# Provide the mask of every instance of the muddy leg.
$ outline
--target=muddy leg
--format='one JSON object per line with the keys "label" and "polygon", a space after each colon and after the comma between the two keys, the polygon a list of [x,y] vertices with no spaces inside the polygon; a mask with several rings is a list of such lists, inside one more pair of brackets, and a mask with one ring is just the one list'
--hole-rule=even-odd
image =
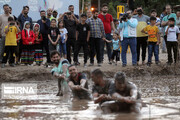
{"label": "muddy leg", "polygon": [[58,79],[58,92],[56,96],[63,96],[63,94],[61,88],[61,79]]}
{"label": "muddy leg", "polygon": [[109,101],[102,103],[100,106],[104,114],[105,113],[106,115],[106,113],[110,113],[119,111],[119,106],[117,102],[113,101]]}
{"label": "muddy leg", "polygon": [[138,102],[134,104],[132,104],[132,106],[130,108],[130,112],[140,113],[142,106],[142,104]]}

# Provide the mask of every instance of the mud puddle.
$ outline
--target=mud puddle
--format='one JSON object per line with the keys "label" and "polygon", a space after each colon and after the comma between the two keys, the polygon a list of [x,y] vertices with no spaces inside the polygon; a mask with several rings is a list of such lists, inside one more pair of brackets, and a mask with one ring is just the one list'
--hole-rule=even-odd
{"label": "mud puddle", "polygon": [[175,120],[180,119],[180,101],[179,76],[165,76],[157,77],[146,76],[142,77],[131,78],[130,81],[136,83],[142,93],[143,100],[145,104],[141,111],[141,114],[138,115],[123,113],[103,114],[99,108],[98,105],[93,103],[93,101],[88,101],[84,100],[74,101],[71,100],[70,95],[67,95],[63,97],[57,97],[56,94],[58,89],[56,80],[36,81],[28,81],[30,82],[25,81],[17,82],[20,83],[36,83],[38,90],[38,96],[29,96],[29,100],[10,100],[0,99],[0,119],[7,120],[38,120],[90,120],[115,120],[113,119],[120,120],[118,119],[127,120],[139,120],[143,119],[147,120],[152,119]]}

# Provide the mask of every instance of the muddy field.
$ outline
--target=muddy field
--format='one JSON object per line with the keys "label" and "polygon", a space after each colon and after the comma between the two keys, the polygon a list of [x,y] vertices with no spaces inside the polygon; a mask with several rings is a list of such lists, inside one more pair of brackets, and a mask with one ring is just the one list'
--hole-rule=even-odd
{"label": "muddy field", "polygon": [[[143,106],[141,114],[137,115],[124,113],[104,114],[101,111],[98,106],[91,101],[87,101],[83,100],[79,101],[71,101],[70,94],[63,97],[56,97],[57,89],[57,80],[54,80],[50,73],[51,68],[46,68],[43,66],[17,66],[13,68],[9,67],[2,69],[0,67],[0,83],[33,83],[37,84],[38,91],[38,95],[36,97],[32,96],[29,96],[29,100],[14,100],[0,99],[0,119],[9,120],[15,119],[19,119],[26,120],[26,119],[33,120],[35,119],[40,120],[44,119],[45,120],[63,119],[64,120],[105,120],[103,119],[112,120],[110,119],[135,120],[143,119],[147,120],[151,119],[176,120],[180,119],[180,68],[179,64],[168,66],[165,63],[166,54],[161,54],[160,56],[161,64],[158,66],[154,64],[150,67],[140,65],[136,67],[132,67],[130,62],[126,68],[122,68],[120,62],[117,66],[108,64],[105,61],[103,65],[100,69],[104,71],[105,75],[109,78],[113,78],[114,73],[118,71],[122,71],[126,73],[128,79],[133,82],[138,86],[138,90],[142,93],[143,101]],[[82,65],[78,66],[79,71],[87,73],[88,76],[90,76],[90,71],[95,68],[98,68],[96,65],[92,67],[88,67],[84,68]],[[89,79],[90,87],[92,84],[91,78]],[[128,55],[128,61],[130,61],[130,55]],[[80,62],[82,59],[80,57]]]}

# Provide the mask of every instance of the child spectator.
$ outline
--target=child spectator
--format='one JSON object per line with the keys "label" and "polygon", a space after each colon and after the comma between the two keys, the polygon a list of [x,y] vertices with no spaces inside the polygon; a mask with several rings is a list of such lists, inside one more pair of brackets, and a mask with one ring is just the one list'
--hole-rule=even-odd
{"label": "child spectator", "polygon": [[81,48],[82,47],[83,47],[84,55],[84,67],[88,66],[85,64],[87,64],[88,48],[88,43],[90,35],[90,28],[88,24],[86,23],[87,17],[87,15],[86,14],[82,14],[81,17],[81,23],[78,24],[76,30],[76,41],[75,46],[74,59],[75,65],[78,65],[78,57],[79,51]]}
{"label": "child spectator", "polygon": [[[156,24],[155,25],[159,27],[160,27],[160,20],[161,22],[160,18],[157,17],[157,13],[156,9],[152,9],[151,12],[151,16],[155,17],[156,19]],[[151,23],[150,22],[150,24],[151,24]]]}
{"label": "child spectator", "polygon": [[15,58],[15,51],[17,46],[16,37],[16,33],[20,31],[19,28],[16,23],[12,17],[8,17],[8,24],[9,25],[5,26],[4,30],[6,35],[5,44],[5,50],[3,56],[2,62],[2,66],[0,67],[4,68],[6,63],[7,63],[7,61],[10,53],[10,55],[9,62],[10,66],[14,67],[15,65],[14,66]]}
{"label": "child spectator", "polygon": [[151,16],[150,19],[150,25],[147,25],[141,32],[148,34],[148,60],[147,65],[150,66],[152,62],[152,60],[151,62],[153,52],[154,52],[155,60],[156,64],[159,64],[159,51],[160,37],[159,30],[157,26],[156,25],[156,17]]}
{"label": "child spectator", "polygon": [[49,50],[50,52],[54,50],[56,50],[56,48],[58,43],[59,37],[60,39],[60,34],[59,30],[56,25],[56,21],[57,20],[53,19],[51,21],[50,27],[48,32],[49,44]]}
{"label": "child spectator", "polygon": [[168,21],[168,25],[165,29],[165,32],[167,36],[167,45],[168,61],[168,65],[171,65],[173,62],[172,56],[171,49],[173,49],[174,57],[174,61],[176,64],[178,53],[178,48],[177,35],[175,34],[178,34],[178,40],[180,40],[180,32],[178,27],[174,25],[175,23],[175,19],[173,18],[169,18]]}
{"label": "child spectator", "polygon": [[43,61],[43,57],[42,42],[43,41],[42,34],[38,31],[40,31],[40,25],[37,23],[35,23],[33,27],[33,29],[35,37],[34,45],[35,53],[35,57],[34,55],[36,64],[40,66]]}
{"label": "child spectator", "polygon": [[66,44],[67,38],[68,36],[67,35],[68,31],[67,30],[64,26],[64,23],[61,19],[58,23],[58,25],[61,37],[60,36],[59,49],[61,51],[59,51],[62,57],[62,53],[63,53],[65,60],[67,57]]}
{"label": "child spectator", "polygon": [[113,44],[113,52],[112,52],[110,64],[113,64],[111,63],[115,61],[113,61],[116,56],[116,61],[115,65],[117,65],[117,62],[120,61],[120,37],[118,33],[117,32],[113,34],[113,40],[111,41],[107,40],[105,41]]}
{"label": "child spectator", "polygon": [[22,64],[29,65],[33,64],[34,58],[34,52],[33,43],[34,45],[35,36],[33,30],[30,29],[30,23],[31,22],[27,21],[24,23],[24,29],[22,31],[22,47],[21,62]]}
{"label": "child spectator", "polygon": [[[17,46],[15,54],[16,54],[16,65],[18,65],[20,61],[21,54],[22,50],[22,44],[21,35],[21,31],[20,31],[16,34],[17,42]],[[16,22],[19,29],[20,29],[20,24],[17,20]]]}

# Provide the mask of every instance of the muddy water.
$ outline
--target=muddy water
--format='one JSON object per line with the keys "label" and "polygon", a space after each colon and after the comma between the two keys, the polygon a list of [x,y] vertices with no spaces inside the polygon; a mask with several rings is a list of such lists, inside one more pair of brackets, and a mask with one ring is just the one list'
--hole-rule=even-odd
{"label": "muddy water", "polygon": [[[133,114],[122,113],[104,114],[102,113],[97,104],[94,104],[93,101],[80,100],[78,101],[72,101],[71,96],[67,95],[62,97],[57,97],[56,94],[58,89],[57,86],[57,81],[55,80],[37,81],[33,81],[29,82],[29,83],[36,83],[38,86],[38,96],[29,96],[29,100],[8,100],[0,99],[0,119],[9,120],[14,120],[19,119],[26,120],[56,120],[54,119],[61,120],[102,120],[106,119],[109,120],[113,120],[115,119],[120,120],[125,120],[156,119],[176,120],[180,119],[180,83],[179,76],[158,76],[154,77],[148,76],[143,77],[138,77],[129,79],[135,83],[136,83],[142,93],[144,103],[146,103],[142,109],[141,114],[137,115]],[[20,83],[28,83],[28,82],[22,81]]]}

